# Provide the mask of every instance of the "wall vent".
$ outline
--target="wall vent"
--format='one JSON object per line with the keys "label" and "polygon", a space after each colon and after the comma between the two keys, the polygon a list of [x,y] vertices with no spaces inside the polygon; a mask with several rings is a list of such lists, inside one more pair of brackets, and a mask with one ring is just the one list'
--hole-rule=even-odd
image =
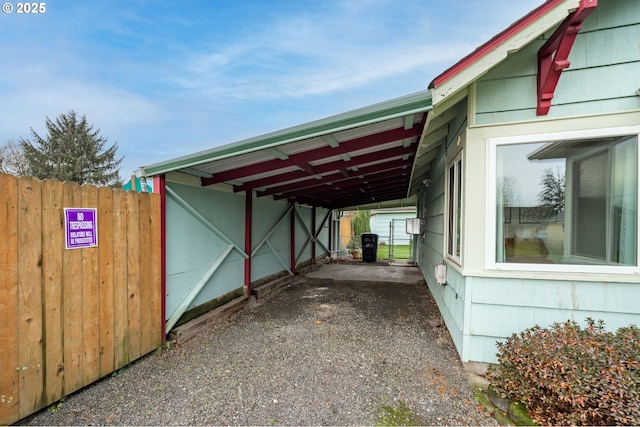
{"label": "wall vent", "polygon": [[435,272],[434,270],[435,278],[437,283],[440,284],[446,285],[447,283],[446,276],[447,266],[444,264],[437,264],[435,267]]}

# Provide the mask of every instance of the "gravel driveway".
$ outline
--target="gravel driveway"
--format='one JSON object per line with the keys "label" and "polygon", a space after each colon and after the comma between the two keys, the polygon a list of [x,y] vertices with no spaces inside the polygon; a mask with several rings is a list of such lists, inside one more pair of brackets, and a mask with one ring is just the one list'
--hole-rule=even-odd
{"label": "gravel driveway", "polygon": [[418,284],[346,283],[298,278],[296,282],[275,295],[252,306],[229,321],[212,327],[179,347],[146,357],[65,399],[59,404],[22,421],[23,425],[362,425],[381,423],[380,415],[408,411],[420,425],[496,425],[496,421],[475,403],[466,375],[446,329],[438,326],[439,313],[426,286]]}

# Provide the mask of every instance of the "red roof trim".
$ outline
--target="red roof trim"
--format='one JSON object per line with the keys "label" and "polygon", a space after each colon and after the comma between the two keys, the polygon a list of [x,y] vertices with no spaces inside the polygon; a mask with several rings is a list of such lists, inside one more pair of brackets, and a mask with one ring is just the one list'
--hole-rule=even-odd
{"label": "red roof trim", "polygon": [[438,76],[430,83],[429,89],[437,88],[464,70],[518,32],[538,19],[563,2],[563,0],[547,0],[547,1],[526,15],[482,45]]}

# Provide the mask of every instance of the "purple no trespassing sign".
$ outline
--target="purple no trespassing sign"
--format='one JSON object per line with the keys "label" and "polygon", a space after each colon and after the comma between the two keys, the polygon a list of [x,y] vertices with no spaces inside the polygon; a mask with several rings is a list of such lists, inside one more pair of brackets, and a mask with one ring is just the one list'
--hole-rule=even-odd
{"label": "purple no trespassing sign", "polygon": [[65,241],[66,249],[71,249],[91,247],[97,246],[97,237],[98,233],[97,226],[97,210],[94,208],[64,208],[65,222]]}

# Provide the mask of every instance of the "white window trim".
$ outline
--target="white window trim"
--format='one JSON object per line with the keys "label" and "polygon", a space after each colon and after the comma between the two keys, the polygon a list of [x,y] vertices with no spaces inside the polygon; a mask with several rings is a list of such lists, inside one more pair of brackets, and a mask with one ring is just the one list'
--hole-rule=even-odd
{"label": "white window trim", "polygon": [[[464,175],[465,171],[462,150],[460,150],[451,161],[447,162],[446,175],[446,196],[445,201],[446,205],[445,232],[444,250],[446,259],[448,259],[456,263],[457,265],[462,266],[463,250],[463,210],[462,208],[464,204]],[[451,192],[449,175],[451,168],[455,166],[459,161],[461,170],[459,174],[461,197],[457,198],[457,187],[454,188],[455,207],[458,208],[457,203],[458,198],[461,204],[460,209],[454,209],[453,216],[454,224],[457,225],[458,221],[457,212],[460,211],[460,228],[455,230],[460,237],[460,257],[449,253],[449,242],[451,237],[449,233],[450,215],[449,209]]]}
{"label": "white window trim", "polygon": [[[621,127],[602,129],[596,129],[503,137],[488,138],[486,146],[487,150],[486,208],[485,215],[486,221],[485,228],[486,232],[485,245],[485,270],[572,273],[615,274],[640,274],[640,226],[637,227],[637,240],[639,247],[635,266],[599,265],[547,264],[523,263],[496,263],[496,202],[496,155],[498,146],[509,144],[523,144],[568,139],[584,139],[638,134],[638,164],[640,168],[640,126],[627,126]],[[640,210],[640,185],[638,185],[638,201]],[[640,223],[640,214],[637,219]]]}

